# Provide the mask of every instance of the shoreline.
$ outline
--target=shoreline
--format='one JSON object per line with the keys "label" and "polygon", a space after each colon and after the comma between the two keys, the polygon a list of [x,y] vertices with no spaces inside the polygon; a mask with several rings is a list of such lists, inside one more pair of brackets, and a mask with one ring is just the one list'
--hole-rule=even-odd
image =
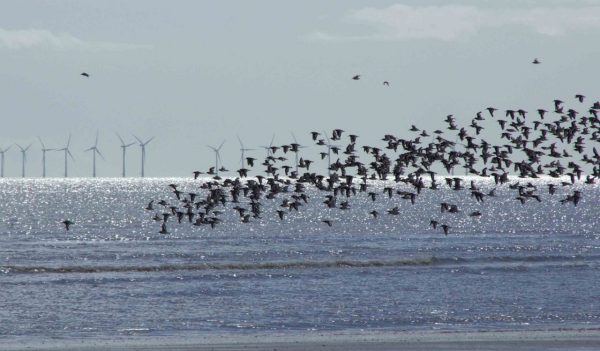
{"label": "shoreline", "polygon": [[582,329],[535,330],[525,331],[431,331],[375,332],[361,331],[354,333],[350,331],[336,332],[316,332],[281,334],[232,335],[164,336],[133,337],[121,336],[112,339],[106,338],[72,339],[6,343],[0,346],[0,351],[44,350],[50,351],[61,350],[101,351],[130,350],[196,350],[200,351],[217,350],[223,351],[256,350],[296,351],[305,350],[339,351],[380,350],[511,350],[525,349],[530,350],[596,350],[600,349],[600,328]]}

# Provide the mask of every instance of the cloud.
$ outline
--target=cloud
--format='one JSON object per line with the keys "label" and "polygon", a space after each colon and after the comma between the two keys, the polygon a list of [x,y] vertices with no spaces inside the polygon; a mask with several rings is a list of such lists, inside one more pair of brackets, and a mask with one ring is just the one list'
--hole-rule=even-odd
{"label": "cloud", "polygon": [[347,22],[364,25],[370,30],[367,34],[351,36],[335,35],[323,32],[315,32],[308,37],[313,40],[331,41],[338,40],[399,40],[432,39],[444,41],[451,41],[474,35],[485,29],[502,29],[520,27],[542,35],[553,36],[565,35],[571,32],[593,29],[600,29],[600,6],[591,5],[578,7],[539,7],[515,9],[486,9],[473,6],[461,5],[423,6],[412,6],[401,4],[395,4],[385,8],[368,7],[350,12],[344,19]]}
{"label": "cloud", "polygon": [[8,30],[0,28],[0,49],[18,50],[40,48],[45,48],[59,50],[71,50],[102,51],[114,51],[140,49],[146,49],[151,47],[147,45],[128,44],[120,43],[104,42],[84,41],[68,33],[54,33],[47,30],[35,29]]}

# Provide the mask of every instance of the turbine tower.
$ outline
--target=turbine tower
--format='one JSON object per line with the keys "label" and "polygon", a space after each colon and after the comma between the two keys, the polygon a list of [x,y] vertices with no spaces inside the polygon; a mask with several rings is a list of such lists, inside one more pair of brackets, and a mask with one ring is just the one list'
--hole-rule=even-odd
{"label": "turbine tower", "polygon": [[10,146],[9,146],[5,149],[0,149],[0,155],[1,159],[0,164],[1,168],[0,169],[0,177],[4,178],[4,169],[5,153],[12,147]]}
{"label": "turbine tower", "polygon": [[71,134],[69,134],[68,140],[66,146],[63,148],[55,150],[58,151],[63,151],[64,153],[64,177],[67,178],[68,176],[68,155],[74,162],[74,159],[69,149],[69,147],[71,139]]}
{"label": "turbine tower", "polygon": [[215,172],[216,174],[214,178],[216,179],[220,179],[219,174],[219,161],[221,161],[221,165],[222,165],[222,161],[220,155],[220,150],[224,144],[225,143],[225,139],[220,145],[218,148],[212,147],[214,146],[206,145],[210,148],[215,152]]}
{"label": "turbine tower", "polygon": [[146,156],[145,151],[145,147],[148,143],[154,139],[154,137],[152,137],[145,142],[144,142],[136,136],[134,134],[135,139],[139,142],[139,146],[141,147],[141,177],[143,178],[145,174],[145,160]]}
{"label": "turbine tower", "polygon": [[134,142],[132,142],[128,144],[125,144],[124,141],[118,133],[117,134],[117,135],[121,143],[122,153],[122,177],[126,177],[126,149],[136,143]]}
{"label": "turbine tower", "polygon": [[292,138],[293,136],[294,141],[295,142],[290,145],[291,146],[290,150],[295,153],[295,169],[297,176],[298,174],[298,165],[299,167],[298,160],[298,154],[300,149],[302,148],[306,148],[306,146],[303,146],[298,143],[296,138],[293,132],[291,132]]}
{"label": "turbine tower", "polygon": [[98,132],[97,132],[94,146],[91,147],[85,150],[86,152],[88,151],[92,151],[93,157],[93,176],[95,179],[96,175],[96,154],[101,155],[99,156],[103,159],[105,159],[100,151],[97,146],[98,142]]}
{"label": "turbine tower", "polygon": [[245,168],[245,160],[246,162],[245,156],[245,152],[248,151],[252,151],[256,149],[254,149],[244,148],[243,142],[239,136],[239,135],[237,137],[240,144],[241,158],[241,164],[242,168]]}
{"label": "turbine tower", "polygon": [[26,153],[28,150],[32,145],[33,144],[31,144],[25,148],[24,148],[18,144],[16,145],[20,148],[22,155],[22,178],[26,177],[25,176],[25,171],[26,157]]}
{"label": "turbine tower", "polygon": [[37,137],[42,147],[41,152],[42,150],[42,177],[45,178],[46,176],[46,152],[48,151],[52,151],[55,149],[46,148],[45,145],[40,137],[39,136]]}

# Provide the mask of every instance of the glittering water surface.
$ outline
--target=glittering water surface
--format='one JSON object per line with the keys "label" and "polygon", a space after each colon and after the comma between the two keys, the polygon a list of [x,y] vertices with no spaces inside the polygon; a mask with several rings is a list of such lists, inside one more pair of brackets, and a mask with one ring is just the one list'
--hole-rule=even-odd
{"label": "glittering water surface", "polygon": [[[160,226],[151,219],[154,212],[143,210],[150,199],[175,201],[167,185],[175,181],[182,190],[197,191],[198,183],[187,179],[135,179],[127,180],[51,179],[45,180],[0,180],[0,338],[49,338],[108,337],[118,335],[183,335],[191,333],[255,333],[315,330],[381,329],[386,330],[482,330],[572,327],[596,327],[600,325],[600,190],[594,184],[560,188],[556,195],[549,195],[540,180],[531,182],[539,185],[542,202],[530,201],[521,206],[508,186],[498,187],[496,197],[479,204],[469,196],[469,191],[424,190],[413,206],[409,201],[380,195],[374,203],[363,193],[351,199],[349,210],[327,209],[322,203],[324,195],[308,188],[309,202],[280,221],[275,212],[285,194],[265,203],[262,219],[244,224],[229,203],[222,216],[224,222],[216,227],[169,223],[169,235],[158,234]],[[584,191],[578,207],[558,202],[575,188]],[[442,201],[459,204],[460,214],[440,214],[439,205]],[[432,218],[451,225],[449,236],[428,226]],[[66,218],[76,223],[68,233],[60,222]],[[400,206],[399,216],[384,214],[388,208]],[[491,181],[476,181],[486,191],[495,186]],[[466,214],[477,209],[484,214],[475,220]],[[382,214],[376,220],[367,213],[375,208]],[[321,219],[332,219],[333,227],[322,224]],[[383,183],[372,187],[380,194]]]}

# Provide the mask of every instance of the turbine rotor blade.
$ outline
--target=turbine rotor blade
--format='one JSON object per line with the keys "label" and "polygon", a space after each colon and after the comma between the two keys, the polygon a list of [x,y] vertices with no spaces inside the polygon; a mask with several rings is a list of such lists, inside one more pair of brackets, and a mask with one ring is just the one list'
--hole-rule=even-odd
{"label": "turbine rotor blade", "polygon": [[122,138],[119,134],[120,133],[116,133],[117,136],[121,142],[122,146],[123,145],[125,144],[123,139]]}
{"label": "turbine rotor blade", "polygon": [[102,154],[98,148],[95,148],[95,152],[96,152],[100,155],[103,160],[105,160],[104,156]]}

